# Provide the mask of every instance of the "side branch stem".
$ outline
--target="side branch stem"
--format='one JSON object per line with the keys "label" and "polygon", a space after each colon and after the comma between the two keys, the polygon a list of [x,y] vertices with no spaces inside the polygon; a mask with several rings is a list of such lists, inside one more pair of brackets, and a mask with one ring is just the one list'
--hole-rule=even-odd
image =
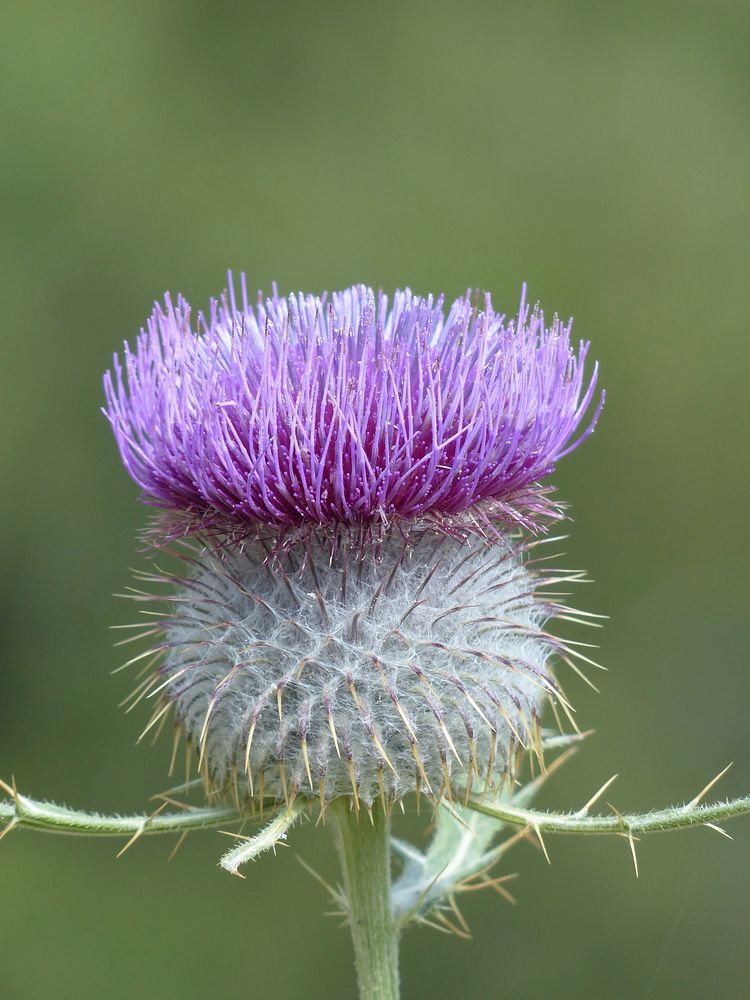
{"label": "side branch stem", "polygon": [[164,812],[158,810],[150,814],[125,816],[96,814],[72,809],[52,803],[42,802],[14,792],[13,798],[0,802],[0,831],[16,828],[30,828],[52,833],[97,836],[125,836],[137,834],[173,833],[217,827],[244,818],[234,806],[193,807],[180,811]]}
{"label": "side branch stem", "polygon": [[582,812],[574,813],[556,813],[532,810],[514,806],[510,803],[492,802],[470,797],[467,803],[469,808],[502,821],[522,826],[529,826],[545,832],[555,833],[594,834],[643,834],[719,823],[740,816],[750,814],[750,796],[725,802],[706,804],[690,803],[686,805],[670,807],[642,814],[623,814],[613,810],[612,815],[588,815]]}
{"label": "side branch stem", "polygon": [[392,914],[389,829],[389,821],[379,801],[374,804],[371,815],[363,809],[353,811],[350,798],[343,797],[331,803],[329,808],[334,824],[334,835],[341,864],[348,907],[348,916],[354,948],[360,1000],[399,1000],[398,958],[398,931]]}

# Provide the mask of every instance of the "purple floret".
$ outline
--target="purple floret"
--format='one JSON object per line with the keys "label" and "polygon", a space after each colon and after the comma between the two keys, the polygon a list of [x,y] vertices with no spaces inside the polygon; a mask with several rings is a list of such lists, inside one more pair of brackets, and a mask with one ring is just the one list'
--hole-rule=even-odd
{"label": "purple floret", "polygon": [[575,436],[595,393],[598,367],[584,380],[588,343],[581,342],[576,355],[570,344],[570,328],[555,318],[547,329],[542,312],[521,302],[518,316],[509,321],[494,311],[488,294],[481,309],[468,296],[456,299],[445,316],[442,297],[419,298],[406,289],[389,298],[362,285],[329,296],[277,295],[250,307],[243,278],[241,304],[232,290],[191,326],[191,308],[183,298],[158,304],[132,350],[127,345],[105,377],[106,409],[126,468],[151,505],[176,513],[182,531],[206,529],[242,536],[267,525],[276,530],[342,524],[368,527],[402,521],[469,522],[475,516],[536,527],[557,511],[538,482],[593,431],[603,400],[603,393],[583,429]]}

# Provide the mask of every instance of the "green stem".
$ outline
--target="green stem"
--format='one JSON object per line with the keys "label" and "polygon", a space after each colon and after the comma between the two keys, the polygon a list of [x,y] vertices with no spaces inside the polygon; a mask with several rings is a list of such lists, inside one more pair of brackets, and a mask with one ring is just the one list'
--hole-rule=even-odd
{"label": "green stem", "polygon": [[685,805],[669,807],[642,814],[632,814],[615,812],[611,815],[588,815],[584,812],[572,813],[553,813],[516,807],[511,803],[491,803],[470,796],[466,804],[469,808],[504,822],[534,828],[544,832],[586,834],[641,834],[679,829],[702,825],[713,826],[717,823],[750,813],[750,796],[725,802],[703,805],[694,801]]}
{"label": "green stem", "polygon": [[398,934],[391,908],[391,889],[389,821],[380,803],[373,804],[372,813],[352,810],[351,798],[343,797],[331,803],[329,808],[334,822],[335,840],[341,863],[348,906],[348,914],[354,948],[360,1000],[399,1000],[398,962]]}
{"label": "green stem", "polygon": [[253,836],[246,836],[238,835],[239,842],[220,859],[220,866],[232,874],[245,878],[239,871],[240,866],[254,859],[267,850],[274,850],[277,844],[285,842],[287,833],[302,815],[306,807],[304,800],[298,798],[295,803],[281,810],[268,825]]}
{"label": "green stem", "polygon": [[54,833],[96,836],[128,836],[136,834],[179,833],[192,830],[213,828],[244,818],[235,807],[193,807],[177,812],[156,811],[150,814],[124,816],[89,813],[30,798],[8,789],[13,796],[5,801],[0,801],[0,835],[16,827],[26,827]]}

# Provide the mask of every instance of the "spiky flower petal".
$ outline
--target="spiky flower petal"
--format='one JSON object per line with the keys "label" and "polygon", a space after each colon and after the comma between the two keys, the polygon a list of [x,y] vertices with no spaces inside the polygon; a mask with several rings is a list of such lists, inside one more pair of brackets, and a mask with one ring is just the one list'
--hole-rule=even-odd
{"label": "spiky flower petal", "polygon": [[105,381],[108,414],[126,467],[149,503],[173,513],[181,533],[205,528],[235,536],[252,535],[259,524],[284,529],[331,524],[364,525],[420,520],[474,523],[478,511],[501,521],[534,526],[557,511],[538,484],[594,427],[602,399],[576,440],[576,433],[595,394],[596,365],[588,381],[583,375],[588,343],[572,350],[569,326],[556,319],[546,328],[543,312],[521,303],[517,317],[509,321],[494,311],[488,294],[479,305],[465,295],[444,312],[442,298],[421,298],[406,290],[389,298],[362,285],[328,296],[274,296],[250,307],[244,283],[241,305],[231,292],[193,326],[190,306],[181,298],[157,306],[132,352],[127,344]]}

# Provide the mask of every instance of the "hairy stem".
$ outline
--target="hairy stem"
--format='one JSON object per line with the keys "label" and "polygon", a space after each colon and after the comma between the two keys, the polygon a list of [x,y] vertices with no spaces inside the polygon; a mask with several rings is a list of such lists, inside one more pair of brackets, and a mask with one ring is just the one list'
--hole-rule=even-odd
{"label": "hairy stem", "polygon": [[702,825],[711,825],[750,813],[750,796],[730,801],[704,805],[694,801],[686,805],[669,807],[642,814],[623,814],[615,811],[610,815],[588,815],[584,812],[572,813],[555,813],[522,808],[503,802],[486,802],[476,798],[468,798],[467,807],[504,822],[535,828],[544,832],[586,834],[641,834],[678,829]]}
{"label": "hairy stem", "polygon": [[274,850],[277,844],[285,842],[287,833],[304,812],[305,804],[303,800],[298,799],[295,803],[281,810],[269,824],[252,837],[237,835],[239,842],[231,850],[224,854],[219,862],[222,868],[232,874],[245,878],[239,871],[240,866],[254,859],[267,850]]}
{"label": "hairy stem", "polygon": [[333,818],[336,844],[341,863],[348,906],[348,915],[354,948],[360,1000],[398,1000],[399,992],[398,965],[398,934],[391,908],[391,884],[389,830],[389,821],[379,801],[374,804],[371,813],[353,810],[350,797],[341,797],[328,807]]}
{"label": "hairy stem", "polygon": [[212,828],[243,818],[235,807],[191,807],[183,811],[163,812],[164,805],[150,814],[123,816],[91,813],[33,799],[19,793],[4,784],[0,784],[10,795],[8,800],[0,802],[0,828],[1,834],[17,827],[31,828],[54,833],[96,836],[130,836],[140,834],[165,833],[179,833],[191,830]]}

